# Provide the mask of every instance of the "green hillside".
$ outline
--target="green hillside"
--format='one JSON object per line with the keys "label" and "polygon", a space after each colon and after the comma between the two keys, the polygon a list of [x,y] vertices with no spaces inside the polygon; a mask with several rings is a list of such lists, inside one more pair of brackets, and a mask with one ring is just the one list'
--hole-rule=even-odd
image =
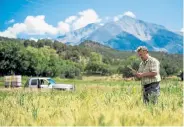
{"label": "green hillside", "polygon": [[[62,78],[80,78],[86,74],[91,74],[110,75],[120,73],[129,76],[133,76],[130,74],[126,74],[131,70],[127,70],[126,66],[131,66],[135,69],[138,69],[139,64],[140,60],[137,56],[135,51],[118,51],[111,48],[92,41],[86,41],[77,46],[73,46],[64,44],[60,42],[46,39],[39,40],[36,42],[32,40],[18,39],[13,39],[2,37],[0,37],[0,75],[17,74],[28,76],[47,76],[54,77],[58,76]],[[150,52],[151,56],[157,57],[161,63],[161,73],[163,77],[167,76],[174,75],[178,74],[181,69],[182,71],[183,59],[183,55],[179,54],[170,54],[162,52]]]}

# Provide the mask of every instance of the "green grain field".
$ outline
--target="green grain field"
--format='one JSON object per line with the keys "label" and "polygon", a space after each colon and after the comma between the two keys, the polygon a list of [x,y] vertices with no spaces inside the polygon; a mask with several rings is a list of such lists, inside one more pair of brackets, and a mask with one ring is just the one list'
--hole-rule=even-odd
{"label": "green grain field", "polygon": [[[139,81],[126,81],[122,79],[117,79],[104,77],[102,78],[88,77],[84,77],[83,80],[69,80],[56,78],[54,79],[58,82],[75,84],[76,88],[75,92],[53,90],[45,89],[37,90],[39,89],[19,88],[0,88],[0,126],[133,126],[179,126],[183,126],[183,85],[181,81],[173,79],[169,79],[161,81],[161,93],[159,99],[159,103],[156,105],[144,105],[142,99],[141,90],[141,86]],[[23,78],[23,82],[26,78]]]}

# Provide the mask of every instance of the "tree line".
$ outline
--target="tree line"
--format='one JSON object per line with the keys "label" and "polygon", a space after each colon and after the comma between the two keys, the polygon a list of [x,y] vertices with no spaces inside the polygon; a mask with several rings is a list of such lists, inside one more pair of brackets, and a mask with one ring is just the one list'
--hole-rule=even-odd
{"label": "tree line", "polygon": [[[97,48],[95,47],[96,50],[92,50],[91,45],[90,47],[80,46],[75,46],[67,45],[57,41],[53,41],[48,39],[43,39],[36,42],[32,40],[16,39],[12,39],[8,38],[0,37],[0,75],[4,75],[17,74],[29,76],[44,76],[55,77],[57,76],[63,78],[80,78],[84,75],[100,75],[123,74],[124,77],[131,77],[132,74],[128,67],[129,65],[137,71],[140,61],[140,59],[136,57],[136,53],[129,53],[129,56],[125,51],[126,57],[124,58],[118,58],[118,55],[122,56],[124,52],[118,52],[99,45]],[[177,74],[182,68],[182,55],[161,53],[153,53],[153,56],[157,57],[161,62],[161,75],[164,77],[171,75]],[[105,55],[97,51],[96,51],[98,47],[103,49],[99,51],[106,51]],[[113,53],[113,56],[109,55],[108,57],[108,52]],[[89,42],[93,45],[97,44],[94,42]]]}

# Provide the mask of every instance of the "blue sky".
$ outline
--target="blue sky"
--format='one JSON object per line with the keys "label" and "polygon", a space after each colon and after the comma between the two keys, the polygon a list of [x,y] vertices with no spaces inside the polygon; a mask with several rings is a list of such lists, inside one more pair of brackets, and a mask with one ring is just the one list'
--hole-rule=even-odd
{"label": "blue sky", "polygon": [[17,38],[20,33],[22,38],[27,35],[41,37],[47,34],[55,36],[57,34],[62,34],[66,32],[80,28],[86,24],[95,22],[104,24],[103,23],[109,20],[113,20],[116,16],[125,14],[127,12],[132,14],[137,18],[145,21],[162,25],[171,30],[176,31],[180,31],[182,28],[182,4],[183,6],[182,0],[0,0],[0,35],[13,37]]}

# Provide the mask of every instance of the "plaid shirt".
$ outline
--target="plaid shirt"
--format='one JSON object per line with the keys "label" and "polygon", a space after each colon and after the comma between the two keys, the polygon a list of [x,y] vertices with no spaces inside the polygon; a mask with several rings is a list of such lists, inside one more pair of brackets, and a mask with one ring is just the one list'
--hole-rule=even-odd
{"label": "plaid shirt", "polygon": [[144,85],[149,84],[154,82],[158,82],[161,81],[160,72],[160,63],[157,59],[150,56],[149,56],[147,60],[145,61],[143,61],[140,63],[138,72],[140,73],[151,72],[157,72],[157,75],[153,77],[143,77],[141,80],[141,84]]}

